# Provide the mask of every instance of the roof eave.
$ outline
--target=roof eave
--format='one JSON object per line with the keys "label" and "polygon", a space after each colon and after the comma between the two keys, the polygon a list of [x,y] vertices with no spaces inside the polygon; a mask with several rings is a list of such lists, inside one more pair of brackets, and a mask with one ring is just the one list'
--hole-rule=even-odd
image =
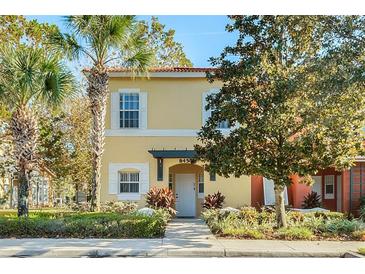
{"label": "roof eave", "polygon": [[134,74],[131,72],[108,72],[110,78],[140,78],[206,78],[206,72],[152,72],[146,73]]}

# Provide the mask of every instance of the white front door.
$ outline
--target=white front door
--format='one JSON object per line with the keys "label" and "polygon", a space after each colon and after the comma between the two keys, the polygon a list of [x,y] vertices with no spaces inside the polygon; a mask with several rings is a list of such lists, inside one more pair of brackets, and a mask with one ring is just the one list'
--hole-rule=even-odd
{"label": "white front door", "polygon": [[195,174],[176,174],[176,187],[175,191],[176,195],[176,208],[178,217],[195,217],[195,206],[196,202],[195,183]]}

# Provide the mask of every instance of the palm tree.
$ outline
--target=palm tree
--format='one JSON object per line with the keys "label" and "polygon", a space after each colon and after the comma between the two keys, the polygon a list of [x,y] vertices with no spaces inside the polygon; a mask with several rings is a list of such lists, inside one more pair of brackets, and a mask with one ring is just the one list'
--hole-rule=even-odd
{"label": "palm tree", "polygon": [[108,84],[109,80],[108,71],[108,67],[116,64],[128,68],[134,73],[141,72],[146,72],[148,65],[152,59],[152,55],[147,46],[147,41],[142,25],[137,22],[134,16],[67,16],[66,21],[71,33],[65,34],[57,33],[52,35],[51,39],[52,43],[63,49],[71,59],[85,58],[92,63],[91,69],[86,72],[87,84],[87,92],[90,103],[90,107],[92,115],[92,121],[91,140],[93,149],[92,154],[92,164],[93,168],[91,202],[91,210],[100,209],[100,188],[101,158],[103,153],[104,143],[106,104],[108,96]]}
{"label": "palm tree", "polygon": [[43,104],[56,105],[60,103],[64,98],[73,92],[74,83],[74,79],[72,75],[61,62],[59,56],[51,54],[41,47],[36,48],[23,45],[16,47],[5,45],[0,50],[0,100],[7,105],[11,112],[11,116],[9,126],[11,133],[13,145],[13,151],[16,162],[16,169],[18,173],[18,216],[28,216],[28,202],[30,178],[31,171],[36,169],[38,161],[37,156],[37,147],[39,135],[37,120],[35,112],[36,107]]}

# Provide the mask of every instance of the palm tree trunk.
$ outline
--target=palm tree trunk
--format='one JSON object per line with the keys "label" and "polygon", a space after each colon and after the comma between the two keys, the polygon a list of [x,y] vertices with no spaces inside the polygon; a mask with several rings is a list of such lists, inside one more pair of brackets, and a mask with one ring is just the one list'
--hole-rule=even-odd
{"label": "palm tree trunk", "polygon": [[285,210],[284,192],[285,188],[283,185],[274,185],[275,197],[275,206],[276,218],[277,226],[278,228],[283,227],[287,227],[286,217]]}
{"label": "palm tree trunk", "polygon": [[88,85],[87,91],[90,102],[90,107],[92,115],[92,129],[91,133],[92,151],[92,165],[93,167],[91,197],[91,211],[95,210],[99,211],[100,207],[100,198],[102,154],[104,150],[106,105],[108,96],[108,83],[109,77],[105,69],[101,71],[95,68],[87,75]]}
{"label": "palm tree trunk", "polygon": [[39,134],[37,121],[31,110],[26,105],[22,105],[11,115],[10,128],[12,134],[14,150],[14,154],[16,161],[16,168],[19,174],[18,185],[18,217],[28,216],[30,174],[36,161],[36,148]]}

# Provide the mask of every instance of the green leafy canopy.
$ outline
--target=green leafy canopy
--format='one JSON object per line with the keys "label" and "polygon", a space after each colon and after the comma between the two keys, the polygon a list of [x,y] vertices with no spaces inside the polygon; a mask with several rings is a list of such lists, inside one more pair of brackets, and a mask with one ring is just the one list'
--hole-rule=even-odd
{"label": "green leafy canopy", "polygon": [[[223,85],[219,92],[208,97],[208,108],[214,109],[212,116],[199,133],[200,144],[195,147],[203,161],[207,161],[207,168],[221,175],[261,175],[274,180],[276,185],[287,185],[291,183],[290,176],[294,174],[305,176],[316,173],[319,169],[330,167],[341,169],[351,167],[355,157],[362,153],[364,137],[363,130],[365,115],[364,61],[365,25],[365,17],[361,16],[231,16],[232,24],[226,27],[229,32],[238,31],[238,39],[236,45],[226,47],[220,57],[211,59],[212,65],[219,67],[218,71],[208,76],[210,81],[220,81]],[[232,127],[228,135],[216,129],[218,123],[227,119]]]}

